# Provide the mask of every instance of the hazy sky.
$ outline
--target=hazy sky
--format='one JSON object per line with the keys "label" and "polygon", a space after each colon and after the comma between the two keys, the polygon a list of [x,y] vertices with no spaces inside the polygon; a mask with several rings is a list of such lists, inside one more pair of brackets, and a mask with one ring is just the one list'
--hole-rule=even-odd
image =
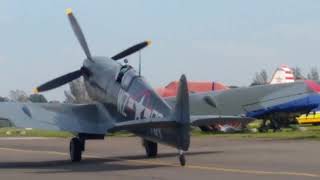
{"label": "hazy sky", "polygon": [[[189,80],[203,80],[218,81],[228,84],[244,86],[251,83],[254,73],[262,69],[266,69],[270,76],[275,68],[282,64],[287,64],[293,67],[298,66],[302,68],[303,73],[308,72],[311,67],[315,66],[319,68],[320,44],[320,1],[282,0],[249,1],[241,0],[232,0],[215,1],[211,0],[193,1],[164,0],[160,1],[140,0],[89,0],[65,1],[59,0],[51,1],[31,0],[25,1],[9,0],[0,2],[0,80],[1,84],[0,95],[7,97],[9,90],[22,89],[31,94],[32,88],[60,75],[80,68],[85,57],[71,29],[65,13],[65,8],[72,8],[84,32],[93,55],[106,56],[110,57],[127,47],[144,40],[150,40],[154,43],[143,51],[143,74],[154,87],[162,86],[173,80],[177,79],[184,72]],[[50,99],[64,100],[63,92],[67,86],[43,94]],[[138,62],[137,55],[129,57],[130,63],[134,65]]]}

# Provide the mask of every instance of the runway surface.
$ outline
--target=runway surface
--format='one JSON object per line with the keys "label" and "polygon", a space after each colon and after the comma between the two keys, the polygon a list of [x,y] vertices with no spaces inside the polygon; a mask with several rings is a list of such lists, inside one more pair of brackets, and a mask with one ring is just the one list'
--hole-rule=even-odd
{"label": "runway surface", "polygon": [[87,141],[86,151],[82,162],[78,163],[71,163],[69,159],[68,149],[69,139],[22,138],[0,138],[0,179],[21,180],[21,179],[46,180],[57,180],[64,179],[73,180],[84,179],[88,180],[105,179],[134,179],[138,180],[151,179],[167,180],[175,179],[179,180],[222,179],[235,179],[239,180],[262,179],[320,179],[320,142],[307,140],[233,140],[211,136],[192,138],[191,148],[187,155],[187,167],[179,167],[175,149],[164,146],[159,146],[159,157],[155,159],[146,159],[144,155],[144,150],[141,145],[141,140],[134,137],[115,137],[107,138],[103,141]]}

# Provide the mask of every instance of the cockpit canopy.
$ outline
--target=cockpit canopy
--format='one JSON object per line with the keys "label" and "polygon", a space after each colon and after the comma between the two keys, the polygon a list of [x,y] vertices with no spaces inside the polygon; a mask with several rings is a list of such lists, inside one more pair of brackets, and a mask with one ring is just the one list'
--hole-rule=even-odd
{"label": "cockpit canopy", "polygon": [[120,83],[122,88],[126,90],[128,90],[128,87],[129,89],[131,83],[135,78],[139,76],[133,68],[129,65],[125,65],[123,66],[122,66],[117,76],[116,81]]}

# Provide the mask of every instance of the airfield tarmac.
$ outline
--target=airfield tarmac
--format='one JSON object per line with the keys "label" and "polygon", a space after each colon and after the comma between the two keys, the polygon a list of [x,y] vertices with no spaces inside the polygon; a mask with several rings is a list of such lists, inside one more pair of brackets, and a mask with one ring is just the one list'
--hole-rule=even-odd
{"label": "airfield tarmac", "polygon": [[320,160],[319,156],[320,148],[320,142],[308,140],[257,140],[251,139],[247,140],[243,139],[237,140],[211,136],[205,136],[203,137],[193,137],[191,148],[187,155],[187,167],[180,167],[176,155],[176,150],[172,148],[164,146],[159,146],[159,158],[153,159],[146,159],[144,155],[144,150],[141,145],[141,139],[134,137],[113,137],[107,138],[103,141],[93,140],[87,142],[86,151],[82,162],[78,163],[70,163],[69,158],[68,149],[69,139],[41,138],[0,138],[0,180],[42,179],[49,180],[69,179],[67,180],[90,179],[132,179],[136,180],[151,179],[167,180],[172,179],[181,180],[220,179],[235,179],[239,180],[262,179],[320,179]]}

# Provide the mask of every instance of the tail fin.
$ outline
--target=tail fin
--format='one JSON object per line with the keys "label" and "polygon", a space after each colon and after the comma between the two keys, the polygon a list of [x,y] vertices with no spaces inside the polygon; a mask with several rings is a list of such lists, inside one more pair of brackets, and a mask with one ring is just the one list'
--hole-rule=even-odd
{"label": "tail fin", "polygon": [[185,75],[182,75],[180,79],[179,87],[178,87],[176,103],[174,111],[174,117],[177,122],[183,124],[189,124],[190,122],[189,102],[189,96],[187,82]]}
{"label": "tail fin", "polygon": [[180,79],[177,95],[177,99],[175,107],[173,111],[172,118],[176,121],[178,125],[177,129],[178,133],[177,145],[178,149],[185,151],[187,151],[189,147],[190,143],[190,121],[189,100],[189,96],[187,82],[185,75],[182,75]]}
{"label": "tail fin", "polygon": [[270,84],[274,84],[287,83],[294,82],[295,76],[294,78],[293,70],[286,65],[282,65],[281,67],[277,68],[273,75],[271,80],[270,83]]}

